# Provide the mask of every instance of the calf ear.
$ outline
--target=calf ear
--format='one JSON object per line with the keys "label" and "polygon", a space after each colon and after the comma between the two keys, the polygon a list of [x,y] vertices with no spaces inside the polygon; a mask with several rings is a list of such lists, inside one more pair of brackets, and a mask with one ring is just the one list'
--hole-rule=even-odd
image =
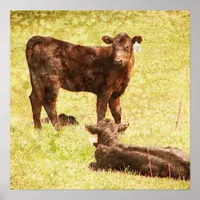
{"label": "calf ear", "polygon": [[97,148],[98,144],[99,143],[93,143],[93,146]]}
{"label": "calf ear", "polygon": [[112,38],[109,36],[102,36],[102,40],[107,44],[112,44],[113,42],[113,38]]}
{"label": "calf ear", "polygon": [[126,130],[128,128],[129,124],[130,123],[120,123],[118,126],[118,132],[122,132]]}
{"label": "calf ear", "polygon": [[98,125],[85,125],[86,130],[90,132],[92,134],[99,134],[100,133],[100,129],[96,126]]}
{"label": "calf ear", "polygon": [[142,37],[140,36],[134,36],[136,37],[132,38],[132,43],[134,44],[136,42],[140,44],[142,41]]}

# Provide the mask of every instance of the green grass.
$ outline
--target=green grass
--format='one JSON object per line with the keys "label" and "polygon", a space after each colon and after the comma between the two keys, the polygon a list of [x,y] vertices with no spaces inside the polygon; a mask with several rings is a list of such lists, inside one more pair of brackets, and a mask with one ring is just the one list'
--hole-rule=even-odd
{"label": "green grass", "polygon": [[[10,101],[10,189],[17,189],[190,189],[190,181],[145,177],[127,172],[95,172],[88,168],[89,163],[95,160],[94,155],[95,149],[89,141],[89,133],[83,128],[86,123],[96,123],[96,96],[90,93],[76,93],[60,90],[57,106],[58,113],[62,113],[75,116],[80,123],[77,127],[64,127],[58,132],[50,125],[44,125],[42,131],[37,131],[33,129],[31,108],[28,96],[31,91],[28,68],[25,57],[25,49],[27,40],[34,35],[51,36],[63,40],[86,45],[104,45],[101,37],[106,34],[113,36],[120,32],[126,32],[129,36],[142,35],[144,39],[142,43],[142,52],[135,54],[136,63],[130,83],[121,99],[123,112],[122,120],[131,123],[129,127],[121,138],[122,142],[129,144],[165,147],[172,146],[180,148],[190,154],[190,15],[189,11],[68,11],[11,11],[10,52]],[[178,130],[174,130],[180,102],[182,102],[182,106],[179,121]],[[42,117],[46,117],[46,113],[42,110]],[[108,109],[107,117],[112,118]]]}

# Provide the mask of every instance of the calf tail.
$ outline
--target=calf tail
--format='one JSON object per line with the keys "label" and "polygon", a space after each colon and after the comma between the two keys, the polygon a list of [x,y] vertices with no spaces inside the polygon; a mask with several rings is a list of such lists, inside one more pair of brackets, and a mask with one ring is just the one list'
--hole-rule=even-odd
{"label": "calf tail", "polygon": [[[39,90],[40,94],[43,89],[41,88],[43,88],[41,83],[40,82],[39,77],[37,77],[36,72],[36,67],[35,69],[32,61],[32,57],[34,48],[37,44],[46,43],[50,40],[50,37],[34,36],[28,40],[26,47],[26,57],[29,69],[30,75],[30,77],[32,88],[35,88],[35,91],[38,92]],[[38,96],[40,96],[39,93]]]}
{"label": "calf tail", "polygon": [[32,52],[34,48],[37,44],[44,43],[46,43],[52,40],[52,38],[50,37],[34,36],[28,40],[26,47],[26,57],[29,67],[30,67],[32,60]]}
{"label": "calf tail", "polygon": [[28,40],[26,47],[26,56],[27,62],[29,66],[31,65],[32,55],[32,51],[36,45],[42,42],[41,39],[44,39],[39,36],[34,36]]}

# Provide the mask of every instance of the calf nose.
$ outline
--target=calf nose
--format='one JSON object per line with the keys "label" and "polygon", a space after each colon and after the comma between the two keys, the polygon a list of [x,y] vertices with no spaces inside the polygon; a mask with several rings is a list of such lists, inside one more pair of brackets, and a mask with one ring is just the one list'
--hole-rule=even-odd
{"label": "calf nose", "polygon": [[122,64],[122,60],[121,59],[119,60],[114,60],[115,64],[121,65]]}
{"label": "calf nose", "polygon": [[122,64],[122,60],[119,60],[118,63],[121,64]]}

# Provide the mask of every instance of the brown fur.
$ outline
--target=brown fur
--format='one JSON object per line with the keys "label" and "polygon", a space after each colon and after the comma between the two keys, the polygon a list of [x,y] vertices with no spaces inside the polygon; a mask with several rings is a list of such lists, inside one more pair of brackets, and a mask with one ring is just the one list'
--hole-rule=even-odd
{"label": "brown fur", "polygon": [[163,148],[147,147],[143,147],[132,145],[125,145],[120,143],[119,136],[119,132],[124,131],[128,126],[128,124],[117,124],[113,121],[108,119],[104,119],[96,125],[86,125],[86,128],[90,133],[98,135],[98,142],[93,145],[97,147],[95,153],[96,162],[89,165],[95,170],[102,169],[106,170],[110,169],[115,170],[128,170],[136,172],[142,175],[156,177],[154,176],[163,177],[169,177],[177,179],[190,179],[190,160],[188,155],[180,149],[172,147]]}
{"label": "brown fur", "polygon": [[42,106],[44,106],[49,118],[54,126],[58,129],[60,126],[56,110],[56,102],[59,90],[61,88],[71,91],[84,91],[91,92],[97,95],[97,121],[104,119],[106,114],[107,104],[109,104],[110,109],[116,123],[121,123],[121,114],[120,97],[124,92],[127,86],[131,76],[131,72],[134,64],[134,57],[133,44],[136,42],[141,43],[142,41],[141,35],[130,38],[126,33],[120,33],[114,38],[107,36],[103,36],[102,39],[106,44],[113,44],[110,46],[105,47],[101,46],[95,47],[83,46],[70,43],[55,39],[51,37],[33,36],[27,43],[26,52],[26,56],[29,68],[32,88],[32,91],[30,97],[33,115],[33,119],[35,128],[41,128],[40,115]]}

